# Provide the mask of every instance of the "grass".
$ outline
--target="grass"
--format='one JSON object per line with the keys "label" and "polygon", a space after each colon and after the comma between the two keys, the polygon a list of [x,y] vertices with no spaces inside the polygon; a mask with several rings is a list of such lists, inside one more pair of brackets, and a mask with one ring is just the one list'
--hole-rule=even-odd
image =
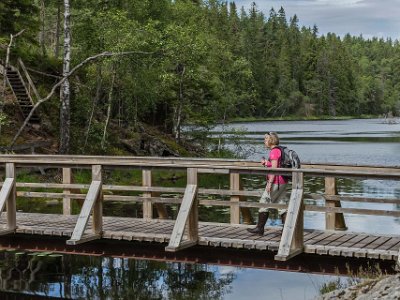
{"label": "grass", "polygon": [[365,268],[361,267],[356,271],[352,271],[349,265],[347,265],[348,275],[349,277],[345,279],[339,277],[333,280],[324,283],[320,286],[319,291],[321,295],[337,290],[345,289],[351,286],[362,284],[370,280],[378,279],[386,275],[382,270],[378,264],[372,265],[368,264]]}

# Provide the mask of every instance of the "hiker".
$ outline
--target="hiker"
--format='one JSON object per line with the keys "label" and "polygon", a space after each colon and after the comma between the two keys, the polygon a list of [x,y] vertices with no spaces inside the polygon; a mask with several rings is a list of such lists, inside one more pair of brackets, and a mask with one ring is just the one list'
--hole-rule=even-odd
{"label": "hiker", "polygon": [[[285,194],[287,183],[287,178],[281,175],[269,174],[267,177],[267,183],[264,191],[259,201],[261,203],[278,203],[281,196]],[[281,166],[280,162],[282,154],[280,148],[278,147],[279,143],[279,138],[276,132],[271,132],[264,135],[264,144],[266,148],[271,150],[267,161],[264,156],[261,161],[262,165],[268,168],[277,168]],[[272,209],[268,208],[260,208],[258,212],[258,221],[256,227],[251,229],[247,229],[249,232],[260,235],[264,235],[264,228],[266,223],[268,219],[269,213]],[[286,215],[286,210],[282,210],[280,213],[282,223],[284,223]]]}

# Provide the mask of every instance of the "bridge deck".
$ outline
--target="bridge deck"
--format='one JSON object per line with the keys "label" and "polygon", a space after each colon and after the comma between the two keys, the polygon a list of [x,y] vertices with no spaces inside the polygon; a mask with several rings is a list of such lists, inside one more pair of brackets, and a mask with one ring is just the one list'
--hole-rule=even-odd
{"label": "bridge deck", "polygon": [[[305,230],[304,231],[304,252],[347,257],[365,257],[386,260],[397,260],[400,246],[400,236],[379,235],[315,230]],[[214,247],[241,248],[277,251],[279,246],[282,232],[282,227],[267,227],[264,236],[254,236],[246,231],[247,225],[237,225],[199,222],[199,244]],[[142,219],[117,217],[103,217],[103,238],[107,239],[144,241],[168,243],[174,224],[174,220],[156,220],[146,221]],[[17,213],[18,233],[38,235],[71,236],[75,226],[78,216],[71,216],[52,214]],[[0,220],[0,226],[4,226],[7,222],[4,213]],[[91,228],[91,220],[87,226]]]}

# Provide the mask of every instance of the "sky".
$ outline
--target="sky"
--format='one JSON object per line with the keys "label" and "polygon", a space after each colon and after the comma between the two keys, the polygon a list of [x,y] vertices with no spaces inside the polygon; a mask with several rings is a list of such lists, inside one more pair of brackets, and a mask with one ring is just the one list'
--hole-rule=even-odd
{"label": "sky", "polygon": [[272,6],[277,12],[282,5],[288,19],[295,14],[299,17],[299,26],[313,27],[314,24],[317,25],[320,34],[324,34],[332,32],[342,36],[348,33],[352,35],[358,36],[362,34],[364,38],[380,37],[396,39],[400,40],[400,0],[234,0],[239,9],[243,5],[247,11],[253,1],[256,3],[259,10],[263,12],[267,17]]}

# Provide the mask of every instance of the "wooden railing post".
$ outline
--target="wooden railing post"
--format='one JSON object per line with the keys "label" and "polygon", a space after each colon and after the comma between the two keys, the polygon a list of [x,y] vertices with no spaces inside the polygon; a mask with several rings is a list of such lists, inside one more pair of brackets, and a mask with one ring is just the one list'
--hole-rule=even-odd
{"label": "wooden railing post", "polygon": [[[145,199],[153,197],[151,192],[146,192],[142,194],[144,198],[143,205],[143,219],[147,220],[151,220],[153,217],[153,208],[152,204],[151,199]],[[147,187],[151,187],[152,183],[152,173],[150,169],[143,169],[142,174],[142,186]]]}
{"label": "wooden railing post", "polygon": [[[71,215],[72,211],[72,206],[71,208],[72,200],[70,197],[64,197],[63,200],[63,215]],[[63,177],[63,184],[71,184],[72,182],[72,177],[71,168],[64,168],[62,169]],[[63,192],[65,194],[70,194],[72,190],[68,189],[64,189]]]}
{"label": "wooden railing post", "polygon": [[[327,212],[325,215],[326,225],[326,229],[329,230],[347,230],[346,224],[344,218],[343,213],[337,213]],[[336,178],[334,177],[325,177],[325,195],[328,196],[332,196],[337,195]],[[325,203],[326,207],[341,207],[341,205],[340,201],[334,201],[327,199],[326,198]]]}
{"label": "wooden railing post", "polygon": [[[240,201],[240,197],[235,195],[230,197],[230,201],[235,205],[231,205],[230,210],[230,223],[233,224],[239,224],[240,222],[240,211],[238,203]],[[230,189],[232,192],[239,191],[240,189],[240,174],[236,172],[230,172]]]}
{"label": "wooden railing post", "polygon": [[303,173],[299,172],[293,172],[292,181],[292,190],[289,203],[287,214],[277,255],[275,255],[275,260],[285,261],[303,252],[304,244],[304,214],[303,191],[304,180],[303,177]]}
{"label": "wooden railing post", "polygon": [[[73,232],[71,238],[67,242],[68,245],[74,245],[101,238],[102,232],[103,221],[102,214],[103,216],[102,209],[103,196],[102,191],[102,169],[101,165],[92,165],[92,181],[91,183],[76,224]],[[92,218],[92,228],[93,234],[90,234],[84,237],[84,233],[90,217],[92,211],[93,211]]]}
{"label": "wooden railing post", "polygon": [[[197,193],[198,189],[197,184],[197,175],[198,171],[194,168],[187,168],[187,183],[185,191],[179,211],[175,223],[168,246],[164,249],[167,251],[173,252],[196,245],[198,242],[198,202]],[[187,233],[187,239],[184,241],[182,241],[185,230]]]}
{"label": "wooden railing post", "polygon": [[[190,212],[187,226],[188,230],[188,240],[191,241],[196,241],[197,243],[198,237],[198,201],[197,192],[196,194],[191,208],[191,212]],[[187,185],[191,185],[198,186],[198,176],[197,169],[189,168],[187,170]]]}
{"label": "wooden railing post", "polygon": [[[151,220],[153,217],[153,205],[150,198],[156,196],[156,193],[152,192],[147,192],[143,193],[143,195],[144,199],[145,198],[143,202],[143,218],[146,220]],[[149,169],[144,169],[142,172],[142,186],[147,187],[151,187],[152,185],[152,171]],[[156,208],[159,219],[168,219],[168,213],[164,204],[160,203],[155,203],[154,206]]]}
{"label": "wooden railing post", "polygon": [[100,165],[93,165],[92,168],[92,181],[100,181],[100,190],[97,198],[94,205],[93,210],[93,233],[96,235],[101,235],[101,234],[103,230],[103,202],[102,181],[102,166]]}
{"label": "wooden railing post", "polygon": [[13,179],[13,183],[11,188],[10,193],[7,199],[6,205],[7,213],[7,224],[8,230],[13,231],[17,228],[16,223],[16,173],[15,164],[13,163],[6,163],[6,178],[11,178]]}
{"label": "wooden railing post", "polygon": [[[234,203],[234,205],[231,205],[230,210],[230,223],[233,224],[239,224],[240,222],[240,213],[242,216],[244,225],[245,224],[253,224],[253,219],[249,208],[245,207],[240,207],[240,210],[239,207],[238,203],[239,201],[243,201],[247,200],[244,197],[235,195],[230,197],[230,201]],[[240,179],[240,174],[236,172],[230,172],[230,191],[232,192],[239,191],[243,190],[242,183]]]}

